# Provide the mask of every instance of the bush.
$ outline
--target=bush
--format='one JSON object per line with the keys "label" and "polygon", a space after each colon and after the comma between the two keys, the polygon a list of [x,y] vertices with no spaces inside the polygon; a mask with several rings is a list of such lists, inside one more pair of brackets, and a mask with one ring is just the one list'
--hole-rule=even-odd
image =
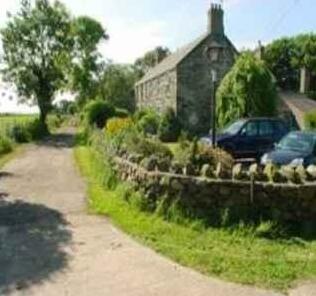
{"label": "bush", "polygon": [[110,104],[108,102],[97,100],[98,101],[93,101],[87,104],[84,110],[86,122],[91,126],[95,126],[101,129],[106,125],[107,120],[115,116],[115,108]]}
{"label": "bush", "polygon": [[8,138],[3,136],[0,136],[0,155],[1,155],[11,152],[13,149],[13,145],[12,141]]}
{"label": "bush", "polygon": [[199,144],[197,148],[197,151],[195,157],[195,164],[201,168],[204,164],[208,164],[215,168],[220,162],[222,165],[224,170],[232,170],[232,169],[234,165],[234,160],[232,156],[230,154],[223,150],[219,148],[213,148],[204,144]]}
{"label": "bush", "polygon": [[16,125],[11,129],[10,134],[9,136],[17,143],[26,143],[30,141],[31,141],[31,134],[29,130],[29,125],[25,124],[18,124],[20,125]]}
{"label": "bush", "polygon": [[121,108],[116,108],[115,112],[115,116],[121,118],[126,118],[130,116],[128,115],[130,115],[128,110]]}
{"label": "bush", "polygon": [[306,129],[311,130],[316,130],[316,113],[315,111],[311,111],[313,112],[310,112],[306,114],[305,113],[304,120],[304,124]]}
{"label": "bush", "polygon": [[47,119],[47,124],[50,129],[58,129],[62,124],[63,120],[61,116],[59,115],[51,114],[53,115],[49,115]]}
{"label": "bush", "polygon": [[133,122],[131,118],[113,118],[109,120],[108,120],[105,131],[109,136],[113,136],[118,134],[132,127],[133,126]]}
{"label": "bush", "polygon": [[130,133],[129,133],[125,136],[123,148],[125,150],[130,154],[132,154],[130,153],[142,155],[144,157],[148,157],[152,155],[154,155],[160,158],[170,158],[170,160],[173,156],[171,150],[159,141],[157,140],[153,140],[144,138],[142,135],[137,134],[134,132]]}
{"label": "bush", "polygon": [[175,114],[174,110],[170,108],[163,115],[159,125],[158,132],[159,139],[164,142],[176,142],[178,139],[180,135],[181,131],[181,127],[180,123]]}
{"label": "bush", "polygon": [[[160,121],[160,117],[159,116],[156,112],[152,111],[147,111],[146,113],[142,114],[142,115],[137,122],[137,127],[139,131],[146,135],[155,135],[157,134]],[[138,116],[140,115],[139,113]]]}
{"label": "bush", "polygon": [[28,127],[27,127],[30,134],[32,140],[39,140],[48,135],[49,133],[48,129],[47,131],[47,126],[44,124],[38,119],[36,119],[28,124]]}
{"label": "bush", "polygon": [[223,169],[227,170],[231,170],[234,164],[234,160],[232,156],[223,150],[218,148],[213,148],[203,144],[201,144],[196,141],[190,142],[186,140],[180,142],[178,147],[175,150],[174,154],[174,158],[177,163],[182,166],[193,165],[197,170],[201,170],[204,165],[210,165],[214,170],[220,162],[224,168]]}

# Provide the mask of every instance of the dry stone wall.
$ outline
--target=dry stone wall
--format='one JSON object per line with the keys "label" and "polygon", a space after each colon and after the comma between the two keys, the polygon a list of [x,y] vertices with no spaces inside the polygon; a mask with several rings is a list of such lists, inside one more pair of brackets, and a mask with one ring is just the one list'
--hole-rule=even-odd
{"label": "dry stone wall", "polygon": [[256,216],[257,218],[296,222],[309,222],[316,223],[316,182],[301,184],[280,184],[268,182],[263,182],[211,179],[203,177],[196,177],[159,172],[160,171],[148,171],[139,165],[121,158],[115,158],[115,167],[121,179],[133,183],[136,188],[144,191],[144,198],[150,199],[155,202],[162,198],[166,198],[170,201],[175,200],[179,201],[185,208],[196,214],[202,213],[204,214],[215,215],[219,214],[221,210],[228,209],[238,215],[242,218],[246,216]]}

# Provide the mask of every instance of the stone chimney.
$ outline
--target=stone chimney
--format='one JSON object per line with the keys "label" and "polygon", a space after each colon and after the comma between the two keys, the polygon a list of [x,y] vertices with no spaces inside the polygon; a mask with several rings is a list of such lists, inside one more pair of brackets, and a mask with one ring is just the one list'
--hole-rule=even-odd
{"label": "stone chimney", "polygon": [[208,12],[208,27],[207,29],[209,34],[219,35],[223,35],[225,34],[224,29],[224,12],[221,4],[217,4],[211,3],[211,7]]}

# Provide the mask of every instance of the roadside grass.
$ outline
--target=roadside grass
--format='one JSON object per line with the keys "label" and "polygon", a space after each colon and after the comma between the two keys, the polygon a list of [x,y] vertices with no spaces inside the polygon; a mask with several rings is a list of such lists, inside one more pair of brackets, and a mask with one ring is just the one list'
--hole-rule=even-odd
{"label": "roadside grass", "polygon": [[229,228],[208,228],[198,221],[189,221],[181,218],[181,214],[175,209],[170,215],[170,220],[166,221],[159,213],[151,214],[141,210],[141,198],[139,193],[132,192],[128,184],[120,182],[116,179],[110,166],[100,155],[90,148],[78,146],[75,150],[75,158],[82,174],[87,178],[88,186],[89,208],[92,213],[109,216],[116,225],[139,241],[164,255],[185,266],[193,268],[202,273],[238,283],[249,284],[281,291],[285,291],[298,281],[316,278],[316,240],[305,241],[300,238],[281,239],[281,238],[268,239],[266,235],[273,230],[273,223],[266,222],[256,227],[242,224]]}
{"label": "roadside grass", "polygon": [[0,155],[0,169],[7,163],[16,157],[23,153],[25,146],[26,145],[17,145],[12,151],[6,154],[2,155]]}

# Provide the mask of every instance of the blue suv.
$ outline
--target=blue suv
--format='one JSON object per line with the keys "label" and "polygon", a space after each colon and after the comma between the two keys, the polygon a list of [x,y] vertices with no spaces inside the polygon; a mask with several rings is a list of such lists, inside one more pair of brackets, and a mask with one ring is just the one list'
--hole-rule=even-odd
{"label": "blue suv", "polygon": [[[217,146],[225,150],[231,154],[236,158],[251,158],[260,159],[261,156],[274,148],[275,143],[278,143],[284,136],[288,134],[289,130],[283,120],[275,118],[252,118],[248,119],[244,119],[237,121],[230,125],[217,135],[216,142],[217,142]],[[211,137],[208,136],[201,139],[202,143],[208,144],[212,143]]]}

